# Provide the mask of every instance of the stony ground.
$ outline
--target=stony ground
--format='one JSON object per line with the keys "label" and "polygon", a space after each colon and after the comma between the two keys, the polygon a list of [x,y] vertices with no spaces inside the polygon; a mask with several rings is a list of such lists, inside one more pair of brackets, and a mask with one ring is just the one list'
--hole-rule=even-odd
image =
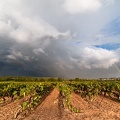
{"label": "stony ground", "polygon": [[20,105],[24,98],[11,103],[0,107],[0,120],[120,120],[120,102],[117,102],[101,96],[96,96],[92,102],[86,100],[82,98],[78,95],[73,93],[71,95],[71,104],[76,107],[76,108],[81,109],[81,113],[74,113],[69,110],[64,104],[64,101],[60,95],[56,87],[37,108],[29,115],[24,118],[18,115],[17,113],[20,112]]}

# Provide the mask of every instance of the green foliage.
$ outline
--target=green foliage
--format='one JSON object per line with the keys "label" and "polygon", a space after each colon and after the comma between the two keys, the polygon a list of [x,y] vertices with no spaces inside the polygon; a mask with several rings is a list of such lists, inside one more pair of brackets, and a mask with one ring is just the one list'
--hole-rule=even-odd
{"label": "green foliage", "polygon": [[[91,101],[95,99],[93,98],[97,95],[100,95],[109,97],[113,98],[117,100],[120,100],[120,81],[105,81],[87,80],[83,80],[78,78],[64,81],[63,78],[42,78],[24,77],[6,77],[0,79],[4,82],[0,82],[0,100],[1,98],[0,104],[4,102],[4,103],[7,102],[6,97],[11,98],[11,101],[24,97],[29,96],[29,99],[28,99],[21,104],[23,112],[25,110],[34,110],[36,106],[40,103],[42,97],[49,93],[56,85],[65,100],[66,105],[71,111],[76,112],[80,112],[82,111],[78,109],[71,105],[70,101],[71,97],[71,93],[74,92],[78,94],[84,98],[88,98]],[[27,82],[28,81],[30,82]]]}
{"label": "green foliage", "polygon": [[76,112],[82,112],[80,110],[76,108],[72,105],[71,106],[70,100],[71,96],[70,98],[71,94],[72,90],[73,91],[72,87],[64,83],[59,83],[58,86],[58,88],[60,92],[65,99],[66,103],[66,105],[69,109],[70,111],[74,112],[78,113]]}
{"label": "green foliage", "polygon": [[42,97],[49,93],[54,87],[54,84],[48,84],[38,83],[40,84],[35,84],[28,87],[29,89],[29,91],[32,91],[28,94],[30,95],[29,99],[23,102],[21,106],[22,108],[22,110],[26,110],[29,111],[34,110],[34,109],[40,102]]}
{"label": "green foliage", "polygon": [[74,92],[80,95],[85,98],[88,97],[91,102],[94,98],[94,96],[99,95],[101,95],[113,98],[119,100],[120,100],[120,82],[118,81],[79,81],[81,82],[68,83],[68,85],[73,87]]}

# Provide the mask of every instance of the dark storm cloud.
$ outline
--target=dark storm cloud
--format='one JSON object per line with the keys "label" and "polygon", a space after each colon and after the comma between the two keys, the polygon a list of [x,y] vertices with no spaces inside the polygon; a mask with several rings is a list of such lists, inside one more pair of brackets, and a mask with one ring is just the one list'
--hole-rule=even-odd
{"label": "dark storm cloud", "polygon": [[[99,55],[101,55],[101,51],[97,48],[96,50],[98,54],[96,54],[94,50],[94,48],[90,48],[86,51],[83,46],[81,45],[71,44],[71,40],[64,40],[63,38],[59,39],[45,37],[43,40],[44,41],[48,40],[47,45],[42,44],[41,41],[36,43],[38,44],[37,45],[29,43],[21,43],[13,42],[15,43],[5,42],[0,48],[1,53],[0,67],[1,65],[0,74],[3,75],[17,75],[38,76],[50,76],[67,77],[84,76],[85,78],[86,72],[89,77],[93,77],[91,75],[97,76],[98,72],[95,72],[96,70],[101,71],[97,68],[107,68],[113,65],[117,61],[116,57],[113,52],[105,51],[103,49],[103,53],[105,52],[109,55],[104,58],[102,54],[102,56],[100,56],[101,62],[99,62]],[[91,59],[89,51],[90,49],[92,53],[93,51],[93,55]],[[85,50],[86,52],[87,53],[83,53]],[[92,68],[94,70],[89,70]],[[5,49],[5,45],[7,45],[6,47]],[[97,57],[96,59],[95,53]],[[76,53],[73,52],[76,51]],[[107,64],[105,63],[108,62]]]}

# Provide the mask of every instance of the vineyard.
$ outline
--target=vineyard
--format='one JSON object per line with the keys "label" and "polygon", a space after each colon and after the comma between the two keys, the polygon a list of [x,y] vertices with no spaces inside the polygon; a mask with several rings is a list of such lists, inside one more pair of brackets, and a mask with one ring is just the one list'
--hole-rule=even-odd
{"label": "vineyard", "polygon": [[87,119],[87,120],[91,119],[94,120],[108,119],[112,119],[119,120],[120,118],[120,85],[120,81],[113,81],[107,80],[109,81],[87,80],[65,80],[58,78],[45,78],[41,78],[40,80],[35,78],[19,78],[15,77],[17,78],[2,78],[0,84],[0,116],[1,120],[15,120],[13,119],[20,120],[44,120],[48,119],[50,120],[52,119],[57,120],[61,119],[62,120],[69,120],[67,119],[77,120],[81,119],[83,120]]}

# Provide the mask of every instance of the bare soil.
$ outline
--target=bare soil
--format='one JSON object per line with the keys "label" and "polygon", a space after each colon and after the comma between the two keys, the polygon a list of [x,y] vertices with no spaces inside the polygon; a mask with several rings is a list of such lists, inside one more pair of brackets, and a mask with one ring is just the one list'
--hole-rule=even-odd
{"label": "bare soil", "polygon": [[7,105],[1,106],[0,107],[0,120],[12,120],[16,119],[17,116],[20,111],[21,113],[21,104],[23,101],[27,101],[26,100],[28,97],[29,96],[25,97],[19,100],[15,100],[14,102],[7,103]]}
{"label": "bare soil", "polygon": [[0,120],[120,120],[120,101],[118,102],[102,96],[96,96],[92,102],[85,99],[74,93],[71,94],[71,104],[75,107],[81,110],[81,113],[76,113],[72,112],[65,106],[65,102],[63,97],[59,94],[59,92],[57,88],[55,88],[46,98],[34,111],[32,111],[30,115],[23,118],[18,115],[18,117],[16,117],[16,114],[19,109],[20,109],[20,105],[23,100],[23,99],[15,101],[5,106],[0,107]]}

